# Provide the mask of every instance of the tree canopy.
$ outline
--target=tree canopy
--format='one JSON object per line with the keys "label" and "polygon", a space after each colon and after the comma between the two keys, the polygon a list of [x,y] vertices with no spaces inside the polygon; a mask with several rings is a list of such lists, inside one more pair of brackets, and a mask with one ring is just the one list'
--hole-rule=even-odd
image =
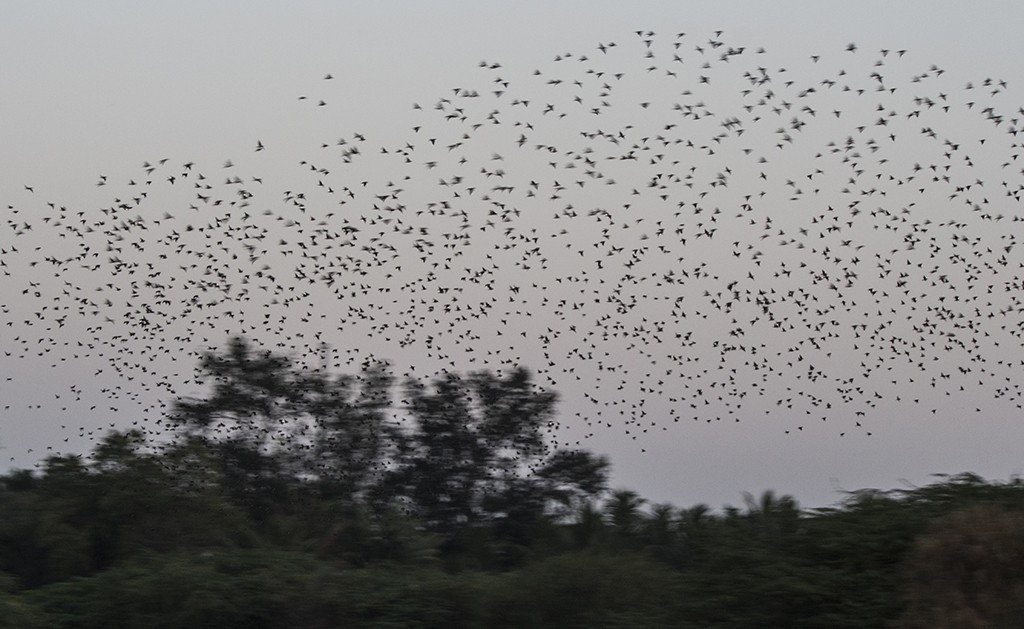
{"label": "tree canopy", "polygon": [[0,478],[0,627],[339,627],[343,626],[500,627],[628,626],[633,627],[999,627],[1013,625],[1023,607],[1024,481],[990,482],[972,474],[942,476],[929,486],[897,491],[863,490],[830,509],[802,510],[791,496],[743,494],[743,506],[719,508],[652,503],[632,490],[607,488],[608,460],[584,450],[557,449],[544,439],[558,396],[535,385],[528,370],[442,375],[427,383],[407,379],[398,388],[386,364],[366,365],[361,374],[332,376],[234,338],[223,353],[206,355],[199,367],[210,385],[206,396],[179,400],[168,415],[176,429],[158,440],[138,431],[110,432],[89,456],[51,456],[37,472],[15,470]]}

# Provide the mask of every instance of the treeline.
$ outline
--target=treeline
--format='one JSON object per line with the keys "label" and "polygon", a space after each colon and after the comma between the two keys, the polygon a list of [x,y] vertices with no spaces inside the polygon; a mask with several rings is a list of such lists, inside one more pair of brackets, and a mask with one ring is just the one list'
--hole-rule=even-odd
{"label": "treeline", "polygon": [[224,352],[207,354],[198,367],[211,386],[204,398],[178,400],[163,420],[172,430],[159,438],[137,431],[109,433],[88,457],[50,456],[37,472],[15,470],[0,478],[0,626],[19,627],[783,627],[1017,627],[1024,616],[1024,481],[990,482],[970,474],[941,478],[933,485],[910,490],[854,492],[832,509],[801,510],[793,499],[768,492],[723,510],[650,503],[630,490],[608,491],[608,460],[585,451],[553,448],[544,436],[554,418],[556,395],[534,386],[529,372],[446,374],[426,383],[407,378],[399,389],[386,365],[367,364],[358,376],[332,376],[234,338]]}

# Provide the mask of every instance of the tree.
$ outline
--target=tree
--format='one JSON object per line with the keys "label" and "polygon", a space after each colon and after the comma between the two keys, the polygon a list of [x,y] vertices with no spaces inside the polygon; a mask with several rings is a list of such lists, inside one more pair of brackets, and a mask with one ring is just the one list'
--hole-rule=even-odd
{"label": "tree", "polygon": [[253,515],[268,513],[273,502],[282,498],[285,468],[282,453],[286,449],[278,446],[296,425],[294,419],[301,413],[300,394],[303,388],[296,382],[288,358],[268,352],[256,352],[245,339],[237,337],[230,340],[227,350],[223,355],[212,352],[204,353],[197,369],[201,376],[213,380],[212,395],[205,399],[181,399],[175,402],[169,417],[184,439],[184,446],[197,450],[195,461],[200,463],[209,458],[203,456],[204,449],[212,452],[222,482],[235,499],[244,502]]}
{"label": "tree", "polygon": [[577,511],[583,504],[600,495],[606,490],[610,464],[608,459],[585,450],[573,450],[557,449],[549,454],[541,465],[536,469],[535,476],[539,481],[541,486],[540,494],[544,496],[551,514],[556,517],[570,516]]}
{"label": "tree", "polygon": [[652,505],[648,514],[643,523],[644,535],[648,544],[663,553],[667,551],[675,539],[677,530],[676,509],[671,503],[658,503]]}
{"label": "tree", "polygon": [[391,376],[386,363],[368,364],[360,377],[344,375],[333,378],[322,372],[301,367],[287,357],[254,348],[244,337],[232,338],[224,354],[208,352],[201,359],[199,372],[213,383],[211,395],[204,399],[188,398],[177,401],[170,414],[183,440],[182,447],[194,449],[193,462],[202,465],[204,451],[212,453],[223,483],[237,499],[245,501],[254,513],[265,513],[300,486],[314,486],[322,493],[349,505],[365,504],[378,489],[388,457],[395,451],[400,436],[397,426],[387,424],[385,411],[390,407]]}
{"label": "tree", "polygon": [[502,378],[488,371],[475,372],[464,378],[456,374],[447,374],[434,380],[431,387],[413,379],[406,380],[406,404],[413,423],[405,448],[391,477],[396,495],[410,506],[433,531],[454,531],[479,522],[512,521],[525,522],[545,515],[558,505],[566,506],[604,490],[608,461],[581,451],[551,450],[543,434],[553,417],[557,394],[534,387],[530,372],[518,367]]}
{"label": "tree", "polygon": [[270,514],[305,503],[303,521],[334,521],[313,535],[333,539],[369,514],[399,508],[418,519],[428,531],[444,534],[454,552],[456,539],[468,529],[486,546],[488,535],[496,536],[505,556],[522,555],[549,515],[564,514],[604,491],[608,472],[608,460],[585,451],[552,449],[544,433],[553,423],[557,394],[534,386],[529,370],[517,368],[502,376],[484,370],[464,376],[451,372],[426,383],[410,377],[405,382],[405,404],[395,410],[392,392],[393,379],[386,363],[366,364],[360,376],[336,375],[300,366],[286,357],[254,348],[246,339],[234,337],[223,354],[208,352],[200,360],[199,373],[213,384],[209,397],[181,399],[170,413],[180,439],[171,457],[191,467],[191,477],[219,483],[256,518],[270,519]]}
{"label": "tree", "polygon": [[639,533],[644,519],[640,508],[646,501],[634,491],[625,489],[620,489],[613,492],[609,500],[605,505],[604,510],[613,534],[620,544],[630,545]]}
{"label": "tree", "polygon": [[982,504],[950,514],[935,521],[928,531],[916,540],[907,562],[910,581],[908,591],[909,606],[903,616],[902,626],[911,629],[916,627],[979,629],[994,627],[1018,626],[1024,614],[1024,513],[989,504]]}
{"label": "tree", "polygon": [[313,459],[311,465],[323,493],[364,503],[379,500],[382,480],[389,460],[394,457],[402,440],[402,435],[397,425],[388,421],[387,414],[392,405],[391,390],[393,379],[387,364],[380,362],[366,365],[360,378],[342,375],[331,381],[316,374],[308,374],[306,390],[311,399],[306,412],[313,418],[316,436],[310,449]]}

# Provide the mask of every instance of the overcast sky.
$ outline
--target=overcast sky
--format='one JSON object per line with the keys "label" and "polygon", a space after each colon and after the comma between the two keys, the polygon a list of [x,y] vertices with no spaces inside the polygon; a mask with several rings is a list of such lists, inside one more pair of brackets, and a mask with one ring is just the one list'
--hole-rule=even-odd
{"label": "overcast sky", "polygon": [[[790,493],[806,506],[830,505],[846,490],[927,483],[930,474],[971,471],[999,479],[1021,472],[1020,341],[1015,293],[1021,289],[1015,218],[1024,214],[1012,192],[1021,179],[1011,121],[1021,104],[1024,6],[1017,2],[587,2],[194,2],[4,3],[0,8],[0,213],[0,325],[0,444],[5,465],[31,466],[45,453],[90,447],[89,432],[157,421],[160,402],[201,390],[188,380],[196,353],[242,331],[268,346],[295,352],[324,340],[335,348],[340,372],[368,357],[390,359],[400,374],[527,365],[562,395],[558,440],[610,455],[616,484],[676,505],[739,503],[741,491]],[[321,281],[324,268],[305,256],[327,240],[303,240],[321,220],[326,234],[357,226],[356,240],[335,250],[339,282],[360,295],[342,299]],[[204,267],[216,262],[232,299],[202,312],[190,301]],[[248,267],[243,215],[278,248]],[[261,270],[290,288],[275,304],[252,274],[253,293],[237,292],[246,275]],[[92,270],[59,263],[90,246]],[[753,298],[774,288],[783,295],[765,309]],[[846,233],[829,232],[830,211],[843,214]],[[167,284],[168,302],[158,303],[147,281]],[[450,212],[412,214],[446,198]],[[205,201],[193,187],[200,172],[210,184]],[[752,299],[723,308],[734,289]],[[139,263],[134,276],[108,259]],[[637,159],[612,160],[634,146]],[[420,300],[443,295],[434,311]],[[772,80],[751,84],[745,70]],[[207,231],[182,236],[188,223]],[[401,201],[403,214],[380,208]]]}

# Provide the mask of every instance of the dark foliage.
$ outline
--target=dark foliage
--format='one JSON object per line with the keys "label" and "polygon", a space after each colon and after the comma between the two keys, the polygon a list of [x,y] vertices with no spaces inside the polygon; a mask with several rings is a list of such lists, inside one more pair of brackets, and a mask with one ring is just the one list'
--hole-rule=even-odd
{"label": "dark foliage", "polygon": [[746,495],[743,508],[678,507],[649,503],[632,490],[606,491],[608,461],[584,451],[550,449],[542,436],[557,397],[532,385],[529,372],[450,374],[428,384],[406,381],[403,406],[392,399],[392,379],[385,365],[369,365],[359,377],[329,377],[235,340],[224,355],[207,355],[201,367],[214,382],[208,398],[179,401],[171,415],[178,427],[174,440],[154,444],[140,432],[110,433],[89,457],[50,457],[39,472],[15,471],[0,478],[0,627],[738,627],[1007,627],[1024,609],[1024,482],[989,482],[970,474],[939,478],[935,484],[909,491],[858,491],[835,507],[804,512],[789,496]]}

